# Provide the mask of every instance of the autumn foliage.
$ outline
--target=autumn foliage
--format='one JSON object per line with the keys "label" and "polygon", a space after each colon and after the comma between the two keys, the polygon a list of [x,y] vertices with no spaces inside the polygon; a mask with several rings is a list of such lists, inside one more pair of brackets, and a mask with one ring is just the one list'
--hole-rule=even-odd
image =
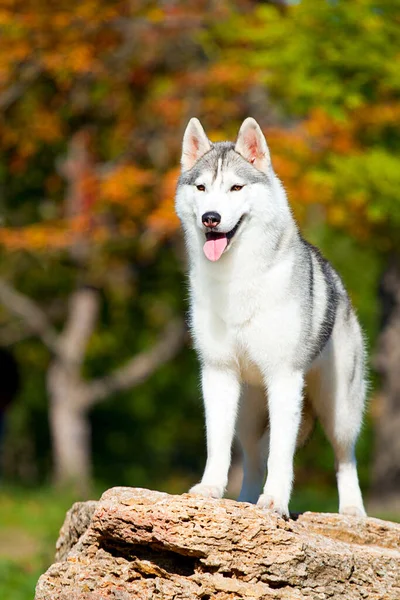
{"label": "autumn foliage", "polygon": [[[161,2],[137,0],[26,1],[2,0],[0,8],[0,239],[1,275],[19,291],[40,304],[57,331],[64,329],[71,294],[82,286],[97,290],[98,320],[88,343],[80,375],[84,381],[102,374],[153,343],[171,316],[185,312],[177,220],[173,207],[183,129],[191,116],[199,116],[212,140],[234,139],[242,120],[250,115],[258,120],[267,137],[275,170],[285,185],[297,220],[310,231],[329,231],[332,240],[340,229],[380,258],[399,249],[400,203],[400,68],[400,3],[381,0],[274,2],[243,0]],[[198,401],[196,371],[189,355],[182,361],[144,391],[136,391],[135,403],[127,403],[122,420],[130,415],[137,437],[154,464],[148,473],[161,472],[175,460],[175,438],[182,440],[190,465],[197,464],[202,433],[193,406]],[[32,397],[28,388],[37,390],[34,403],[44,409],[45,390],[41,375],[48,366],[49,356],[3,308],[0,314],[0,338],[21,341],[17,349],[29,379],[24,398]],[[371,315],[378,261],[364,269],[370,295],[366,297],[357,280],[358,299],[365,296],[363,311]],[[106,433],[98,441],[111,457],[116,447],[108,413]],[[172,402],[168,411],[158,403],[168,381]],[[151,485],[139,463],[136,474],[143,485]],[[151,446],[144,433],[150,422],[154,438]],[[121,443],[128,447],[133,438],[129,431]],[[327,256],[333,259],[336,248],[332,242]],[[169,429],[154,414],[163,413]]]}
{"label": "autumn foliage", "polygon": [[[3,42],[0,49],[0,78],[1,94],[0,143],[6,206],[13,203],[13,195],[23,195],[29,208],[18,219],[7,209],[0,241],[10,249],[57,249],[69,246],[83,232],[96,244],[118,233],[130,236],[147,228],[164,237],[178,227],[172,206],[182,128],[190,115],[202,116],[213,140],[234,136],[240,119],[251,113],[261,120],[272,148],[275,168],[284,181],[299,219],[305,219],[311,204],[321,205],[325,219],[364,239],[377,232],[382,251],[393,243],[393,235],[386,235],[393,218],[400,175],[393,149],[399,144],[400,77],[395,66],[399,51],[399,15],[395,4],[358,0],[350,5],[304,1],[282,13],[273,6],[222,2],[209,13],[205,2],[167,4],[117,1],[37,3],[9,0],[1,4],[0,21]],[[61,158],[76,136],[86,137],[87,167],[78,174],[82,205],[66,208],[64,192],[69,176]],[[20,182],[35,168],[38,186],[29,198],[29,185]]]}

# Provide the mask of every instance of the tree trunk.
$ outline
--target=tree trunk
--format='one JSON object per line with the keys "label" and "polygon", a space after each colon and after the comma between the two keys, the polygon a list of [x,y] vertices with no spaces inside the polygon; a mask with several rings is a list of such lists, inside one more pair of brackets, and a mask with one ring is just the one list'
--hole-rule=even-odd
{"label": "tree trunk", "polygon": [[380,290],[380,295],[382,307],[382,328],[374,361],[374,365],[382,377],[382,389],[375,406],[375,446],[372,476],[371,497],[371,503],[373,509],[387,512],[400,513],[400,263],[398,259],[393,259],[382,279]]}
{"label": "tree trunk", "polygon": [[92,470],[91,465],[91,435],[90,424],[86,409],[84,408],[85,390],[79,382],[72,381],[61,366],[56,364],[51,367],[48,373],[50,397],[49,417],[53,451],[53,475],[54,483],[59,487],[73,487],[80,495],[87,496],[90,486]]}
{"label": "tree trunk", "polygon": [[48,371],[47,382],[49,397],[49,409],[54,461],[54,480],[58,486],[72,485],[82,494],[86,495],[91,485],[91,439],[88,412],[93,405],[107,398],[111,393],[124,389],[128,389],[146,379],[162,364],[173,357],[183,344],[184,328],[182,321],[171,320],[158,341],[149,349],[139,353],[118,369],[101,378],[89,381],[82,380],[81,369],[89,339],[95,327],[99,308],[99,293],[91,288],[81,288],[72,295],[67,322],[57,342],[58,350]]}
{"label": "tree trunk", "polygon": [[87,412],[87,384],[81,377],[81,369],[88,341],[95,327],[99,306],[98,292],[90,288],[83,288],[76,291],[71,299],[67,322],[59,340],[59,350],[48,372],[47,383],[49,395],[49,404],[50,424],[53,447],[54,479],[57,485],[62,486],[71,485],[85,495],[91,487],[91,454],[90,425]]}

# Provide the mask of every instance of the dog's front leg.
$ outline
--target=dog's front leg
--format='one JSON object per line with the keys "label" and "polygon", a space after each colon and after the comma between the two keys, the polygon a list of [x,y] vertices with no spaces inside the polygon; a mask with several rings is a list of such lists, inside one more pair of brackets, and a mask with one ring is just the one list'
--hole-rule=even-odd
{"label": "dog's front leg", "polygon": [[189,491],[206,497],[221,498],[226,488],[231,457],[231,449],[240,395],[240,384],[237,374],[231,369],[205,365],[202,370],[202,386],[205,410],[207,439],[207,464],[201,482],[190,489]]}
{"label": "dog's front leg", "polygon": [[258,506],[273,510],[283,516],[289,517],[289,503],[293,479],[293,461],[297,437],[301,419],[302,405],[302,394],[304,381],[301,373],[287,372],[276,374],[267,381],[270,430],[270,443],[268,463],[268,474],[263,492],[258,501]]}

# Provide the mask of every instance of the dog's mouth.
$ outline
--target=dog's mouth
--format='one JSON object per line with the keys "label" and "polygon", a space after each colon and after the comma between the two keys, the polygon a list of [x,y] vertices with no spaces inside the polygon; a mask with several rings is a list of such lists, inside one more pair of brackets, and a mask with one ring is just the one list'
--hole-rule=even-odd
{"label": "dog's mouth", "polygon": [[218,260],[222,255],[228,246],[233,237],[237,231],[243,219],[243,215],[237,223],[233,229],[226,233],[214,231],[207,232],[205,235],[206,237],[206,241],[203,247],[204,254],[209,260],[214,262]]}

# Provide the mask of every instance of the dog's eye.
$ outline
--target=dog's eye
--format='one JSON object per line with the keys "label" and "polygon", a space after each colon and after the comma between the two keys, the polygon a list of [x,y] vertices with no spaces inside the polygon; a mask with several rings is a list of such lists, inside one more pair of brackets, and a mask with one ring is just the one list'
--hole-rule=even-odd
{"label": "dog's eye", "polygon": [[205,190],[205,186],[202,184],[198,184],[200,185],[196,185],[197,190],[204,192]]}
{"label": "dog's eye", "polygon": [[237,184],[235,185],[233,185],[230,189],[230,191],[239,191],[245,186]]}

